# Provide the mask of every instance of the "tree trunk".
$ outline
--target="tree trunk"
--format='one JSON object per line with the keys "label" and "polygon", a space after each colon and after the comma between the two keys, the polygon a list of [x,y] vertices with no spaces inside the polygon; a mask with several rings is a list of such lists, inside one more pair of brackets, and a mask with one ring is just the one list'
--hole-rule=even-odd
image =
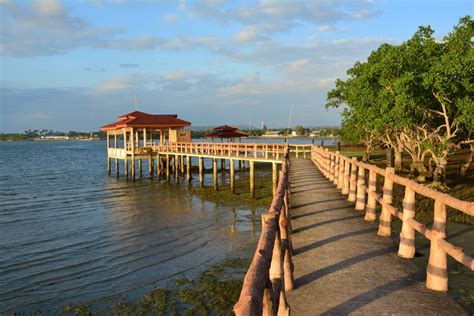
{"label": "tree trunk", "polygon": [[394,166],[397,172],[398,171],[402,171],[403,167],[403,150],[401,151],[395,150],[395,157]]}
{"label": "tree trunk", "polygon": [[395,161],[394,149],[390,147],[390,148],[387,149],[386,153],[387,167],[394,167]]}
{"label": "tree trunk", "polygon": [[472,163],[474,154],[474,144],[470,144],[471,152],[466,161],[462,166],[460,170],[460,174],[461,176],[465,176],[467,173]]}
{"label": "tree trunk", "polygon": [[410,166],[410,174],[414,176],[417,176],[417,180],[420,182],[426,182],[427,169],[423,162],[419,160],[413,160]]}
{"label": "tree trunk", "polygon": [[369,159],[369,154],[366,152],[365,152],[362,157],[362,161],[365,162],[367,162]]}

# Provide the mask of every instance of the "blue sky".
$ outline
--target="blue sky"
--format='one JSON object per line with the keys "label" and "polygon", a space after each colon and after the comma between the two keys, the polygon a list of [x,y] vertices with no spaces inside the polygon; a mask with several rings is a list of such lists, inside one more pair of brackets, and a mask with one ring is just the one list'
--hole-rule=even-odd
{"label": "blue sky", "polygon": [[287,127],[291,105],[294,105],[291,125],[320,126],[334,126],[340,124],[339,111],[324,109],[327,90],[332,88],[336,78],[344,78],[346,70],[358,60],[363,60],[382,43],[399,43],[411,37],[420,25],[431,25],[440,39],[449,32],[463,15],[473,15],[474,1],[416,1],[336,0],[186,1],[170,1],[82,0],[61,2],[56,0],[28,1],[0,0],[0,132],[20,132],[26,129],[45,129],[90,131],[112,121],[121,114],[134,110],[134,95],[138,98],[138,110],[153,113],[174,113],[198,126],[251,123],[258,127],[263,120],[270,127]]}

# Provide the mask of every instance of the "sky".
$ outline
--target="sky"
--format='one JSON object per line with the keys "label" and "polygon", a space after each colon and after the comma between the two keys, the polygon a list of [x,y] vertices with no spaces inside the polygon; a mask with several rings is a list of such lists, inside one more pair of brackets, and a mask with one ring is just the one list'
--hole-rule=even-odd
{"label": "sky", "polygon": [[172,1],[81,0],[71,1],[46,0],[24,1],[0,0],[0,133],[22,132],[27,129],[49,129],[65,131],[96,131],[101,126],[115,121],[117,116],[137,109],[152,114],[175,114],[197,126],[214,126],[226,124],[260,126],[263,121],[270,129],[297,125],[310,126],[339,126],[341,110],[325,108],[326,96],[337,78],[346,79],[346,71],[357,61],[364,61],[372,51],[384,43],[398,44],[410,38],[420,25],[431,25],[440,40],[452,30],[462,16],[474,14],[474,1],[468,0],[389,0],[285,0],[231,1],[218,0]]}

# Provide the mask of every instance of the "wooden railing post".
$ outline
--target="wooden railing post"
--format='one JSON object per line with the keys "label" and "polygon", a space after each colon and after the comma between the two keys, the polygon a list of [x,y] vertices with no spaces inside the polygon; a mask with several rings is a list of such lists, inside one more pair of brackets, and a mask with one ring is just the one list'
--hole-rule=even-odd
{"label": "wooden railing post", "polygon": [[431,232],[430,254],[428,263],[426,284],[427,288],[438,291],[448,291],[447,257],[446,250],[440,245],[439,241],[446,238],[446,206],[438,200],[435,200],[434,211],[434,220]]}
{"label": "wooden railing post", "polygon": [[338,184],[339,172],[339,162],[340,158],[339,154],[341,154],[337,151],[336,151],[334,163],[334,177],[333,181],[334,185],[336,185]]}
{"label": "wooden railing post", "polygon": [[366,192],[365,179],[365,170],[363,166],[361,165],[358,170],[357,185],[357,189],[356,204],[355,209],[358,210],[364,210],[365,206],[366,199],[365,196]]}
{"label": "wooden railing post", "polygon": [[[285,201],[282,206],[282,209],[280,213],[279,223],[280,227],[282,247],[284,254],[284,258],[283,267],[285,291],[289,291],[294,288],[293,267],[291,259],[291,255],[289,247],[290,247],[289,240],[289,234],[290,234],[289,230],[287,216],[288,212]],[[284,194],[286,195],[286,191]]]}
{"label": "wooden railing post", "polygon": [[338,171],[339,169],[338,176],[337,189],[341,189],[343,188],[344,176],[344,164],[345,166],[344,160],[342,155],[340,155],[339,158],[339,166]]}
{"label": "wooden railing post", "polygon": [[350,175],[350,162],[348,158],[347,158],[344,163],[344,176],[343,181],[342,194],[346,195],[349,194]]}
{"label": "wooden railing post", "polygon": [[330,179],[330,157],[328,148],[325,148],[324,155],[324,162],[325,174],[326,178]]}
{"label": "wooden railing post", "polygon": [[[391,213],[388,208],[382,205],[382,209],[379,221],[379,226],[378,235],[383,236],[391,236]],[[385,177],[383,191],[383,204],[392,204],[393,196],[393,182],[390,178],[390,174],[394,174],[395,170],[393,167],[387,167],[385,173]]]}
{"label": "wooden railing post", "polygon": [[348,201],[351,202],[355,202],[356,200],[356,196],[357,176],[357,167],[356,162],[357,164],[357,158],[353,157],[350,164],[351,166],[349,189]]}
{"label": "wooden railing post", "polygon": [[335,177],[334,174],[334,160],[335,156],[331,153],[330,155],[329,172],[329,179],[332,183],[333,182]]}
{"label": "wooden railing post", "polygon": [[273,295],[272,299],[273,303],[273,310],[278,312],[279,301],[280,297],[279,294],[282,289],[283,273],[283,267],[282,265],[283,261],[282,252],[282,248],[279,229],[275,235],[275,239],[272,257],[271,264],[269,272],[270,280],[272,284]]}
{"label": "wooden railing post", "polygon": [[366,209],[365,220],[368,221],[375,221],[376,219],[376,211],[375,213],[376,205],[376,199],[374,195],[375,193],[376,195],[376,181],[377,175],[375,171],[373,170],[369,170],[368,193],[367,195],[368,197]]}
{"label": "wooden railing post", "polygon": [[400,242],[398,254],[400,257],[407,258],[413,258],[415,251],[415,231],[413,227],[409,224],[409,219],[414,218],[415,212],[415,191],[410,188],[411,187],[406,187],[405,192],[403,203],[403,223],[400,235]]}

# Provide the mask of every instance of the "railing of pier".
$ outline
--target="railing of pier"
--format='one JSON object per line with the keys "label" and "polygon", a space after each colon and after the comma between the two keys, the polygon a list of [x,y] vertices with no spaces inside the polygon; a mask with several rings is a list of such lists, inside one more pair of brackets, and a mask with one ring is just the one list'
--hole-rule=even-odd
{"label": "railing of pier", "polygon": [[283,160],[287,145],[283,144],[255,143],[234,143],[230,142],[222,143],[198,142],[179,142],[177,143],[171,143],[153,147],[153,151],[185,154],[208,155],[230,157],[249,158],[270,159]]}
{"label": "railing of pier", "polygon": [[312,145],[310,144],[290,144],[289,146],[290,150],[290,154],[294,154],[295,158],[300,158],[301,155],[305,160],[307,157],[311,157]]}
{"label": "railing of pier", "polygon": [[[449,195],[437,191],[395,174],[394,168],[389,167],[385,169],[347,157],[337,152],[333,152],[313,144],[312,153],[312,160],[322,173],[340,189],[342,190],[342,194],[348,195],[348,201],[355,202],[355,210],[365,210],[365,221],[376,221],[376,204],[380,204],[382,209],[379,220],[378,236],[390,236],[392,216],[399,219],[403,222],[400,237],[398,255],[404,258],[413,258],[415,251],[415,230],[430,240],[430,253],[427,268],[427,275],[426,284],[427,288],[438,291],[448,291],[447,255],[449,255],[472,271],[474,271],[474,260],[460,248],[447,241],[447,233],[446,229],[447,219],[446,207],[448,206],[471,216],[474,216],[474,202],[461,201]],[[415,199],[416,193],[434,200],[434,217],[431,229],[414,219],[416,210]],[[392,205],[394,183],[403,186],[405,190],[402,212]],[[377,192],[376,183],[378,175],[384,178],[383,192]],[[365,171],[369,171],[368,188],[365,182]]]}
{"label": "railing of pier", "polygon": [[262,230],[254,257],[244,279],[243,285],[239,300],[233,308],[237,316],[244,315],[289,315],[289,308],[286,298],[286,291],[293,289],[293,274],[291,236],[291,219],[289,207],[289,196],[290,192],[289,177],[289,152],[284,155],[288,158],[283,162],[277,189],[268,212],[262,215]]}

